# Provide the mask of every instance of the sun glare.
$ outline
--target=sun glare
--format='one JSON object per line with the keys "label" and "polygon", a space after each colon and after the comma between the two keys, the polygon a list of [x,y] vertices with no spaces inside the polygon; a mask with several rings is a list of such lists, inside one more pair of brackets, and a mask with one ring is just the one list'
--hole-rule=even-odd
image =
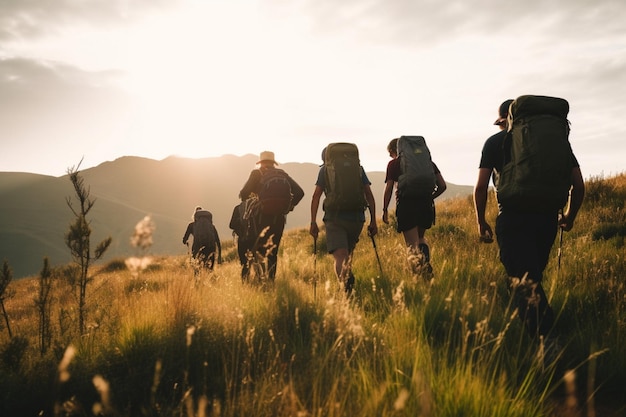
{"label": "sun glare", "polygon": [[276,74],[272,74],[267,63],[277,64],[281,58],[273,35],[262,29],[263,24],[249,7],[240,2],[197,2],[193,7],[160,16],[152,16],[130,32],[124,86],[135,99],[135,111],[128,133],[135,141],[166,144],[171,149],[171,141],[176,140],[178,149],[171,153],[183,156],[207,156],[210,147],[211,154],[232,153],[230,138],[260,135],[269,137],[275,134],[272,126],[282,104],[281,94],[270,87],[277,84]]}

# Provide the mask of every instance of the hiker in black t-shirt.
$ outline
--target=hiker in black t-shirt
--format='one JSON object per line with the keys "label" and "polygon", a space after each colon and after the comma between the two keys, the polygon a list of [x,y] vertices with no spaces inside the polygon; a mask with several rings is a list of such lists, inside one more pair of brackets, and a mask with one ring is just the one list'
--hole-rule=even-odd
{"label": "hiker in black t-shirt", "polygon": [[[559,227],[565,231],[571,230],[578,211],[582,203],[584,194],[584,183],[578,162],[572,152],[573,168],[571,174],[571,188],[568,209],[560,216],[557,210],[541,211],[525,211],[515,206],[507,206],[499,205],[499,212],[496,221],[496,237],[500,252],[499,257],[511,281],[512,288],[515,289],[518,314],[525,324],[527,330],[531,336],[547,338],[554,322],[554,314],[549,304],[542,284],[543,272],[549,260],[549,255]],[[480,241],[486,243],[492,243],[494,237],[492,228],[485,218],[490,178],[497,189],[499,175],[502,171],[504,153],[503,148],[508,126],[507,117],[512,100],[506,100],[501,104],[495,125],[499,126],[501,131],[488,138],[483,147],[478,176],[474,191],[474,201]]]}

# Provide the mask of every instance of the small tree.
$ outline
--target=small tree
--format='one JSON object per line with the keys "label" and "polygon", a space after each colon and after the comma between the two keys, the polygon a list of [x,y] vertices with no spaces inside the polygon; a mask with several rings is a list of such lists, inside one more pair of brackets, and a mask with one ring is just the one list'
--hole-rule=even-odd
{"label": "small tree", "polygon": [[9,318],[5,308],[4,303],[5,298],[10,298],[11,294],[7,293],[7,288],[13,277],[12,272],[7,260],[4,260],[3,265],[2,272],[0,276],[0,304],[10,338],[12,338],[12,332],[10,327]]}
{"label": "small tree", "polygon": [[51,306],[52,300],[51,296],[52,280],[52,273],[49,264],[49,260],[46,256],[43,261],[43,267],[40,274],[39,281],[39,289],[37,297],[34,300],[39,316],[39,341],[40,353],[42,357],[50,346],[52,338],[51,329]]}
{"label": "small tree", "polygon": [[78,325],[80,334],[84,333],[85,327],[86,297],[86,292],[88,284],[92,279],[89,275],[89,269],[91,262],[100,259],[106,251],[112,242],[112,238],[108,237],[98,244],[92,257],[90,246],[91,229],[90,224],[87,220],[87,216],[95,203],[90,197],[90,189],[85,186],[83,177],[79,173],[80,162],[76,167],[68,168],[67,172],[75,192],[75,197],[78,203],[78,207],[74,206],[73,201],[71,197],[67,197],[66,201],[75,218],[74,222],[70,224],[69,229],[65,236],[65,242],[77,267],[74,273],[73,282],[78,292]]}

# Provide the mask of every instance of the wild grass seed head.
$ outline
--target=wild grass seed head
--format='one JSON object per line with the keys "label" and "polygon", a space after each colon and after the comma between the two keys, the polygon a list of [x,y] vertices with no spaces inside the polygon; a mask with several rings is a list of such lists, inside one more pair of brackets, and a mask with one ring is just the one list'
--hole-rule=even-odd
{"label": "wild grass seed head", "polygon": [[69,345],[66,349],[64,353],[63,357],[58,367],[59,377],[59,381],[63,383],[68,381],[71,375],[69,371],[69,366],[76,354],[76,349],[73,345]]}
{"label": "wild grass seed head", "polygon": [[405,282],[401,281],[394,291],[392,298],[393,302],[394,310],[399,311],[397,312],[403,313],[408,311],[404,298],[404,290]]}

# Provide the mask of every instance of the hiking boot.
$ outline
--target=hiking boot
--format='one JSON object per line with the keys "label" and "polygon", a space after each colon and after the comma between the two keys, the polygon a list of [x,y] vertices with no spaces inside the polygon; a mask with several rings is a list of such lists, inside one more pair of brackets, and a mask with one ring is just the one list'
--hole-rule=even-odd
{"label": "hiking boot", "polygon": [[429,265],[430,261],[430,252],[429,247],[427,244],[421,243],[423,244],[419,244],[418,247],[419,251],[423,254],[424,258],[424,263],[427,265]]}
{"label": "hiking boot", "polygon": [[246,264],[242,266],[241,275],[242,283],[248,283],[250,280],[250,273],[249,266]]}

